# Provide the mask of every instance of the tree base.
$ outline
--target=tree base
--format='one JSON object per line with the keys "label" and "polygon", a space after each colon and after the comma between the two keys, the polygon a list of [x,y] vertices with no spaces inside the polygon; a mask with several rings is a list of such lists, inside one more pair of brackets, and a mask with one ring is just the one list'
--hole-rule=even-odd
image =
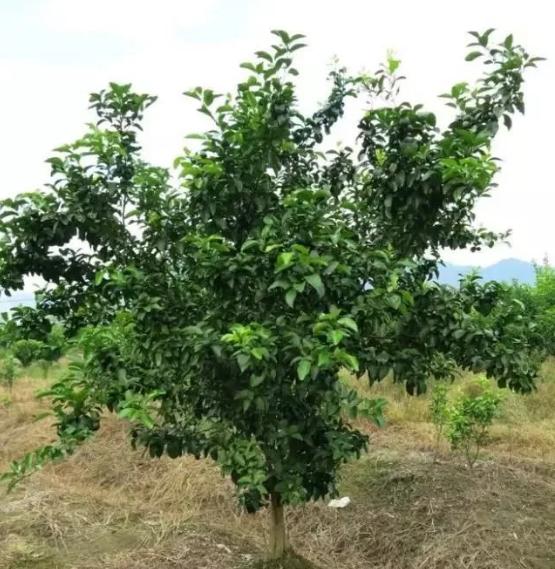
{"label": "tree base", "polygon": [[260,560],[251,565],[246,566],[249,569],[320,569],[318,566],[307,560],[303,557],[291,551],[287,551],[285,555],[281,559],[273,560]]}

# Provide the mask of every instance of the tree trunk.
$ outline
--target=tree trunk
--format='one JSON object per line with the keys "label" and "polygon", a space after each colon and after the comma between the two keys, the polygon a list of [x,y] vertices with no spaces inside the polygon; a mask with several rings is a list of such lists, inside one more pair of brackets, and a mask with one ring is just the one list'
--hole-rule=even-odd
{"label": "tree trunk", "polygon": [[284,508],[281,502],[280,495],[276,493],[271,493],[271,503],[270,538],[270,559],[278,559],[282,557],[287,549],[287,541],[284,514]]}

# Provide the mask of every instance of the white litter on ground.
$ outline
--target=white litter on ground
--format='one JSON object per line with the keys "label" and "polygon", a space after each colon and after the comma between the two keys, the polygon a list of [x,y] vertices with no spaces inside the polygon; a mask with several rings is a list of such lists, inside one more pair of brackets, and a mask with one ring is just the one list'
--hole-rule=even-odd
{"label": "white litter on ground", "polygon": [[351,503],[351,499],[348,497],[344,497],[337,499],[333,499],[328,503],[328,507],[335,508],[344,508],[347,506]]}

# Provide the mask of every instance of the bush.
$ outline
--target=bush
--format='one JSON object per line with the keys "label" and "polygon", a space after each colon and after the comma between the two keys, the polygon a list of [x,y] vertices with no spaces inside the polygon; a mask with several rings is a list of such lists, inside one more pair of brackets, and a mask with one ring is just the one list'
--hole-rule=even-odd
{"label": "bush", "polygon": [[8,313],[2,313],[0,323],[0,348],[7,348],[18,338],[17,331],[18,333],[16,324],[13,319],[10,319]]}
{"label": "bush", "polygon": [[11,406],[12,402],[12,400],[10,396],[6,395],[0,395],[0,408],[7,408]]}
{"label": "bush", "polygon": [[474,381],[466,387],[465,391],[454,402],[448,409],[447,428],[448,426],[447,436],[451,444],[452,449],[463,451],[468,465],[471,469],[474,466],[481,450],[488,441],[488,430],[498,413],[501,400],[500,394],[496,393],[487,379],[482,377]]}
{"label": "bush", "polygon": [[524,304],[527,312],[533,319],[535,323],[539,342],[543,349],[546,355],[555,355],[555,269],[547,264],[547,260],[543,266],[536,266],[536,276],[534,285],[528,285],[513,283],[512,288],[512,293],[515,298]]}
{"label": "bush", "polygon": [[[36,310],[30,307],[25,306],[14,309],[12,314],[2,313],[0,320],[0,347],[13,351],[15,344],[22,341],[30,341],[41,344],[40,350],[37,344],[20,344],[16,349],[24,352],[25,366],[37,359],[42,359],[52,362],[58,360],[64,353],[67,347],[67,343],[64,326],[60,322],[55,322],[51,319],[45,319],[36,314]],[[38,350],[41,354],[29,359],[28,352]]]}
{"label": "bush", "polygon": [[21,363],[24,367],[28,367],[34,360],[44,359],[45,354],[48,353],[48,346],[41,341],[28,339],[22,339],[14,342],[11,348],[13,354]]}
{"label": "bush", "polygon": [[19,370],[18,369],[17,361],[12,354],[8,353],[0,361],[0,382],[5,385],[10,391],[16,378]]}
{"label": "bush", "polygon": [[436,429],[436,446],[439,446],[439,442],[443,434],[445,426],[449,418],[448,397],[448,385],[445,383],[438,383],[433,388],[430,407],[432,421]]}
{"label": "bush", "polygon": [[49,332],[46,340],[47,348],[43,356],[45,360],[52,362],[58,360],[65,352],[67,345],[64,329],[61,324],[54,324]]}

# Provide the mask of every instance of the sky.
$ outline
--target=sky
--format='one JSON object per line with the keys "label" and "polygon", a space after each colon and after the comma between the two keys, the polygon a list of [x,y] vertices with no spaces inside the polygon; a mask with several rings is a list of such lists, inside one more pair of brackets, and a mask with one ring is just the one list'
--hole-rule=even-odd
{"label": "sky", "polygon": [[[320,0],[0,0],[0,198],[39,188],[48,181],[49,170],[45,162],[55,147],[80,137],[93,117],[88,109],[88,93],[102,89],[110,81],[131,82],[138,91],[159,95],[158,101],[147,113],[142,141],[145,159],[168,168],[186,144],[185,135],[208,128],[207,118],[196,113],[194,102],[183,97],[183,91],[198,85],[229,93],[245,73],[238,65],[272,43],[271,29],[305,34],[308,47],[298,52],[299,94],[303,111],[315,108],[326,96],[326,75],[335,57],[351,71],[374,70],[391,49],[402,62],[402,73],[407,76],[400,99],[423,104],[445,121],[451,116],[438,96],[455,83],[477,77],[480,64],[464,62],[470,30],[498,29],[500,39],[510,33],[532,53],[549,59],[528,74],[525,89],[527,115],[516,117],[512,131],[500,133],[493,150],[503,166],[491,198],[483,200],[477,208],[478,222],[493,230],[512,229],[511,246],[499,246],[474,255],[467,251],[446,252],[445,259],[459,264],[486,265],[508,257],[539,261],[546,255],[555,261],[555,201],[553,176],[555,115],[551,102],[555,91],[555,42],[553,9],[546,0],[467,0],[458,3],[441,0],[336,1]],[[341,124],[334,137],[345,144],[353,143],[349,127]],[[347,114],[353,121],[359,109],[351,109]]]}

